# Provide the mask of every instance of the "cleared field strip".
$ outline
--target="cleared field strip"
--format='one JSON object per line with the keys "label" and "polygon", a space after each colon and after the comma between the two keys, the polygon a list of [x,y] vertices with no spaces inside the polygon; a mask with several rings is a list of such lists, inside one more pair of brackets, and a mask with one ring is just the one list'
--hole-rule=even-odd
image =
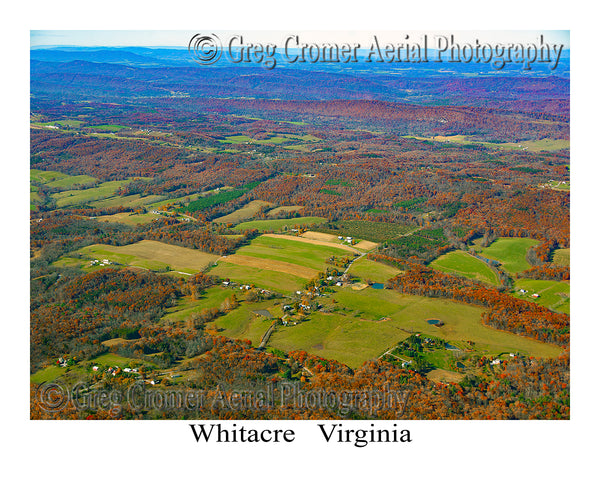
{"label": "cleared field strip", "polygon": [[114,196],[121,186],[124,186],[132,180],[123,180],[121,181],[115,181],[105,182],[96,187],[79,190],[67,190],[51,195],[55,199],[58,207],[62,207],[74,205],[84,204]]}
{"label": "cleared field strip", "polygon": [[273,205],[272,203],[260,200],[253,200],[243,207],[237,210],[232,213],[219,218],[213,220],[213,222],[218,223],[237,223],[248,219],[254,217],[258,213],[261,208],[265,207],[269,207]]}
{"label": "cleared field strip", "polygon": [[481,255],[487,258],[500,262],[503,269],[512,274],[518,273],[531,267],[526,258],[527,252],[529,248],[538,244],[538,240],[526,238],[519,238],[501,237],[496,240],[489,246],[482,250]]}
{"label": "cleared field strip", "polygon": [[288,213],[290,212],[294,212],[302,210],[305,207],[301,206],[281,206],[273,209],[267,214],[269,217],[273,217],[277,215],[282,212]]}
{"label": "cleared field strip", "polygon": [[570,248],[566,248],[564,249],[558,249],[553,252],[552,258],[552,262],[557,265],[570,266]]}
{"label": "cleared field strip", "polygon": [[327,222],[327,219],[320,217],[294,217],[296,218],[286,219],[260,220],[254,220],[241,223],[235,227],[235,230],[242,231],[248,229],[256,229],[260,231],[279,231],[283,229],[291,229],[297,226],[302,226],[320,224]]}
{"label": "cleared field strip", "polygon": [[[491,328],[482,324],[481,315],[483,308],[464,304],[445,299],[429,298],[403,294],[393,291],[368,288],[359,292],[342,288],[334,295],[336,308],[332,313],[315,312],[310,320],[291,327],[280,328],[270,337],[269,346],[285,350],[302,350],[327,358],[332,358],[355,368],[365,361],[376,357],[396,342],[404,339],[414,332],[440,337],[450,342],[474,341],[474,350],[495,354],[506,352],[515,352],[543,357],[559,356],[563,350],[559,347]],[[431,317],[443,320],[444,326],[440,328],[426,323]]]}
{"label": "cleared field strip", "polygon": [[290,235],[270,234],[264,234],[263,237],[275,238],[279,238],[308,244],[325,246],[339,249],[354,253],[360,253],[354,248],[347,245],[339,244],[334,243],[326,241],[318,240]]}
{"label": "cleared field strip", "polygon": [[80,252],[101,260],[105,259],[122,264],[151,269],[158,269],[167,265],[172,268],[187,273],[194,273],[204,269],[216,260],[219,256],[187,248],[150,240],[143,240],[134,244],[122,246],[100,245],[94,245],[82,248]]}
{"label": "cleared field strip", "polygon": [[299,276],[280,272],[275,272],[258,268],[227,263],[223,261],[219,261],[216,267],[212,268],[208,273],[243,284],[253,284],[259,287],[275,291],[286,293],[290,293],[302,289],[307,281]]}
{"label": "cleared field strip", "polygon": [[276,260],[268,259],[257,257],[236,254],[226,257],[222,257],[220,261],[237,265],[246,266],[294,275],[306,279],[310,279],[316,276],[319,271],[311,268]]}
{"label": "cleared field strip", "polygon": [[456,274],[468,278],[488,283],[495,285],[499,285],[500,283],[495,272],[483,261],[462,251],[453,251],[442,256],[431,262],[430,266],[437,270],[447,273]]}

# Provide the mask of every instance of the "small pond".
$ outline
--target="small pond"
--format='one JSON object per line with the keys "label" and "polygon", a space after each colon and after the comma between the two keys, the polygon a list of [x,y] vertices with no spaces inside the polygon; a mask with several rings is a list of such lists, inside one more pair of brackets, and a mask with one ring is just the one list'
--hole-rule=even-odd
{"label": "small pond", "polygon": [[382,283],[373,283],[371,286],[372,288],[377,289],[384,289],[384,284]]}

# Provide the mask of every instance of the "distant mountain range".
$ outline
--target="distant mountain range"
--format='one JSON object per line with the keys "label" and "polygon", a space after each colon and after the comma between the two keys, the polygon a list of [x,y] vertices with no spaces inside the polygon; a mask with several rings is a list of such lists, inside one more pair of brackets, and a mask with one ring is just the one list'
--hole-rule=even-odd
{"label": "distant mountain range", "polygon": [[63,100],[121,101],[125,98],[164,97],[181,96],[209,98],[243,98],[305,100],[332,100],[337,99],[398,101],[426,105],[464,105],[559,114],[569,114],[569,93],[568,62],[562,67],[565,74],[541,75],[540,71],[524,75],[522,69],[490,73],[490,67],[473,64],[409,64],[387,65],[356,63],[343,66],[334,64],[282,64],[271,70],[252,64],[234,65],[226,61],[209,66],[198,65],[186,49],[130,47],[118,48],[72,48],[31,49],[31,92],[34,98],[57,97]]}

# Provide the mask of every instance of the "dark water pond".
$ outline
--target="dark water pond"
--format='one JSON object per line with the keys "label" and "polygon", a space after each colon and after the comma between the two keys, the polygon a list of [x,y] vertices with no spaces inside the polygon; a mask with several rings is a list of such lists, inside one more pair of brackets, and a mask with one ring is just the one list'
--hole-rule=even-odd
{"label": "dark water pond", "polygon": [[372,288],[377,289],[384,289],[384,284],[380,283],[373,283],[371,286]]}
{"label": "dark water pond", "polygon": [[438,325],[440,322],[440,320],[436,319],[428,319],[427,322],[428,323],[432,325]]}

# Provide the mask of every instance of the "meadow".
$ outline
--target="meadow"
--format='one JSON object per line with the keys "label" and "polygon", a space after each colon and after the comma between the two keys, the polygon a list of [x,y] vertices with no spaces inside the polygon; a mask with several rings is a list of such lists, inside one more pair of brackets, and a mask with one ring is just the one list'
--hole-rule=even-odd
{"label": "meadow", "polygon": [[[539,280],[522,278],[515,281],[514,287],[515,292],[512,294],[518,298],[523,298],[529,301],[563,313],[570,313],[570,284],[567,282],[560,282],[548,280]],[[532,294],[538,294],[539,298],[533,298]],[[528,293],[520,293],[521,288]]]}
{"label": "meadow", "polygon": [[57,208],[64,207],[88,204],[92,202],[108,198],[109,197],[113,197],[119,188],[130,182],[132,180],[121,180],[117,181],[111,181],[102,183],[96,187],[79,190],[66,190],[51,195],[56,201]]}
{"label": "meadow", "polygon": [[377,222],[360,220],[345,220],[329,223],[314,230],[335,235],[348,236],[368,240],[374,242],[383,242],[397,237],[406,234],[415,228],[413,227],[396,223]]}
{"label": "meadow", "polygon": [[450,252],[439,257],[429,264],[431,267],[442,272],[453,274],[494,285],[500,285],[499,279],[494,271],[483,261],[472,256],[465,252],[457,250]]}
{"label": "meadow", "polygon": [[299,226],[311,226],[325,223],[327,220],[321,217],[314,217],[299,217],[288,219],[257,220],[240,223],[234,229],[239,231],[243,231],[251,229],[255,229],[262,232],[274,232],[290,230]]}
{"label": "meadow", "polygon": [[260,210],[262,208],[267,209],[273,205],[272,203],[260,200],[253,200],[239,209],[225,216],[214,219],[213,222],[216,223],[235,224],[247,219],[254,217]]}
{"label": "meadow", "polygon": [[553,252],[552,257],[552,262],[557,265],[570,266],[570,248],[566,248],[564,249],[558,249]]}
{"label": "meadow", "polygon": [[326,260],[332,256],[339,256],[347,253],[344,250],[333,245],[318,245],[314,244],[287,238],[280,238],[276,236],[267,236],[263,235],[253,240],[250,245],[241,247],[236,253],[237,254],[263,259],[280,261],[317,270],[324,270],[327,266]]}
{"label": "meadow", "polygon": [[[330,313],[318,312],[311,314],[310,319],[295,326],[278,327],[269,340],[269,346],[284,350],[302,350],[327,358],[332,358],[355,368],[367,360],[378,357],[387,349],[415,332],[436,336],[454,343],[464,344],[468,340],[474,342],[471,348],[482,353],[497,354],[504,352],[514,352],[543,357],[558,356],[562,350],[558,347],[487,327],[481,323],[482,308],[459,303],[448,300],[405,295],[389,290],[378,290],[370,288],[359,291],[341,288],[332,296],[336,301],[335,310]],[[428,324],[426,320],[431,318],[441,319],[445,324],[441,327]]]}
{"label": "meadow", "polygon": [[392,266],[391,266],[362,257],[362,258],[356,260],[351,266],[348,272],[353,275],[359,278],[364,282],[384,283],[391,278],[397,276],[402,271]]}
{"label": "meadow", "polygon": [[303,289],[306,283],[306,279],[300,277],[292,274],[272,271],[263,268],[227,263],[221,260],[216,267],[210,269],[209,274],[218,276],[222,278],[242,284],[251,284],[261,288],[284,293],[288,293]]}
{"label": "meadow", "polygon": [[78,253],[101,261],[107,259],[112,262],[152,270],[162,270],[166,268],[191,274],[202,271],[216,260],[218,256],[187,248],[150,240],[143,240],[133,244],[122,246],[102,245],[98,244],[81,248]]}
{"label": "meadow", "polygon": [[531,266],[526,259],[527,251],[533,246],[537,245],[539,241],[527,238],[514,238],[502,237],[495,240],[491,245],[481,250],[481,255],[487,258],[501,262],[501,267],[509,273],[515,274],[530,268]]}

